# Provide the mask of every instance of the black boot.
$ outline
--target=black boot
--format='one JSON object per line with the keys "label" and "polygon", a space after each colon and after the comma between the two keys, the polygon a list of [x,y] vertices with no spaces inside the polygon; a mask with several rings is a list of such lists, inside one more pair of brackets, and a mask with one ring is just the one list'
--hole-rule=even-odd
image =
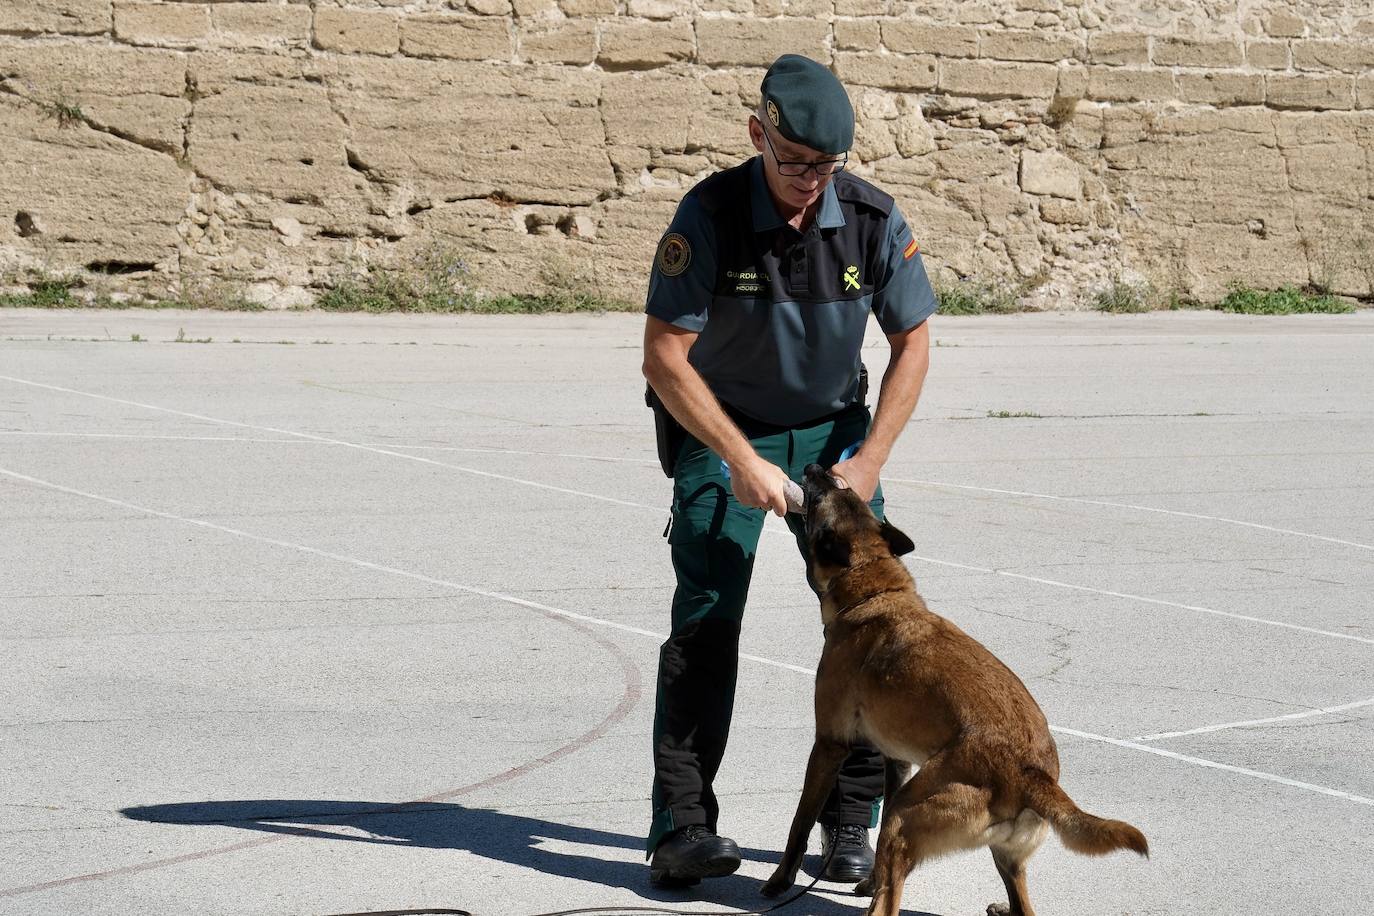
{"label": "black boot", "polygon": [[861,825],[822,825],[823,831],[821,852],[823,860],[829,857],[823,876],[826,880],[849,883],[857,883],[867,878],[871,873],[874,863],[874,850],[870,844],[868,828]]}
{"label": "black boot", "polygon": [[670,834],[654,851],[651,862],[650,883],[657,887],[685,887],[697,884],[703,878],[729,875],[737,870],[741,862],[738,846],[733,840],[721,837],[704,825],[689,825]]}

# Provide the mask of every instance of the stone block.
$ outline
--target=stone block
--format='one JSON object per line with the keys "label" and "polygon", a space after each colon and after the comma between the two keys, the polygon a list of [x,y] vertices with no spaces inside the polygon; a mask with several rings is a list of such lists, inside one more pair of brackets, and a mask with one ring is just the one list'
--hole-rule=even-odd
{"label": "stone block", "polygon": [[1090,67],[1088,77],[1088,93],[1090,98],[1101,101],[1118,101],[1122,102],[1171,100],[1178,96],[1173,73],[1168,70],[1161,70],[1134,68]]}
{"label": "stone block", "polygon": [[936,60],[933,56],[871,53],[838,52],[835,61],[835,69],[838,76],[848,86],[869,86],[904,91],[932,90],[937,84]]}
{"label": "stone block", "polygon": [[113,259],[158,264],[175,263],[177,248],[176,224],[187,208],[187,179],[175,158],[101,132],[61,127],[54,121],[36,117],[31,105],[10,96],[0,96],[0,162],[0,210],[9,222],[19,210],[29,214],[39,232],[27,239],[15,239],[21,249],[27,246],[53,270]]}
{"label": "stone block", "polygon": [[1346,110],[1354,108],[1355,96],[1355,82],[1352,77],[1302,74],[1266,74],[1266,102],[1270,107],[1285,109],[1320,110]]}
{"label": "stone block", "polygon": [[236,47],[264,48],[285,46],[290,47],[304,47],[309,43],[312,15],[308,7],[297,5],[278,6],[261,3],[225,3],[211,6],[212,23],[221,44]]}
{"label": "stone block", "polygon": [[1275,38],[1300,38],[1306,34],[1306,23],[1301,17],[1289,11],[1280,9],[1272,13],[1264,19],[1263,24],[1266,34]]}
{"label": "stone block", "polygon": [[1362,75],[1357,80],[1357,109],[1374,109],[1374,73]]}
{"label": "stone block", "polygon": [[314,21],[315,46],[321,49],[346,53],[363,53],[389,55],[398,53],[400,45],[399,17],[391,12],[318,7],[315,12]]}
{"label": "stone block", "polygon": [[1238,67],[1243,63],[1244,56],[1240,44],[1230,41],[1197,40],[1163,36],[1156,36],[1153,41],[1152,60],[1156,66],[1174,66],[1215,68]]}
{"label": "stone block", "polygon": [[694,76],[645,74],[607,80],[602,106],[609,142],[614,145],[680,150],[698,142],[692,135],[692,122],[710,105],[710,93]]}
{"label": "stone block", "polygon": [[64,100],[79,107],[84,117],[96,125],[117,130],[140,144],[179,156],[184,138],[182,122],[192,107],[186,97],[186,59],[173,51],[94,45],[73,45],[63,49],[62,55],[54,55],[50,46],[35,44],[0,45],[0,72],[11,76],[10,86],[24,97],[41,105]]}
{"label": "stone block", "polygon": [[1212,72],[1208,73],[1185,73],[1178,76],[1180,98],[1188,102],[1213,105],[1219,107],[1263,104],[1265,96],[1264,75],[1232,72]]}
{"label": "stone block", "polygon": [[1094,64],[1125,65],[1146,65],[1149,60],[1149,39],[1146,35],[1133,32],[1105,32],[1091,34],[1088,43],[1088,53],[1089,61]]}
{"label": "stone block", "polygon": [[1297,40],[1292,43],[1294,67],[1300,70],[1333,70],[1351,73],[1360,73],[1374,68],[1374,42]]}
{"label": "stone block", "polygon": [[559,7],[566,16],[573,17],[587,17],[612,16],[616,14],[617,8],[616,0],[560,0]]}
{"label": "stone block", "polygon": [[766,67],[782,53],[799,53],[828,64],[830,56],[826,48],[830,35],[830,22],[807,19],[782,18],[763,20],[728,19],[701,19],[697,23],[698,58],[700,63],[711,65],[740,65]]}
{"label": "stone block", "polygon": [[1067,200],[1051,197],[1046,197],[1041,200],[1039,208],[1040,217],[1046,222],[1057,225],[1086,225],[1092,223],[1092,207],[1080,201]]}
{"label": "stone block", "polygon": [[0,15],[0,34],[40,34],[51,33],[81,35],[106,33],[112,29],[112,0],[5,0],[5,10]]}
{"label": "stone block", "polygon": [[888,8],[888,0],[835,0],[835,15],[851,17],[882,16],[887,14]]}
{"label": "stone block", "polygon": [[944,60],[940,62],[938,91],[952,95],[982,98],[1053,98],[1058,82],[1058,70],[1054,65],[1023,63],[999,63],[981,60],[974,61]]}
{"label": "stone block", "polygon": [[565,20],[559,22],[523,28],[518,34],[519,56],[528,61],[539,63],[564,63],[582,65],[590,64],[594,59],[596,51],[596,22],[589,20]]}
{"label": "stone block", "polygon": [[509,61],[512,55],[510,25],[505,19],[471,16],[446,16],[421,15],[402,19],[400,26],[401,52],[407,56],[426,58],[443,58],[468,61],[483,60]]}
{"label": "stone block", "polygon": [[480,15],[495,16],[508,16],[514,11],[510,0],[466,0],[466,7],[473,12]]}
{"label": "stone block", "polygon": [[1290,47],[1287,41],[1254,40],[1246,43],[1245,48],[1246,61],[1252,68],[1265,69],[1287,70],[1290,65]]}
{"label": "stone block", "polygon": [[966,26],[941,26],[901,19],[882,20],[883,45],[890,51],[904,53],[933,54],[945,57],[959,57],[970,58],[978,56],[978,33],[976,29]]}
{"label": "stone block", "polygon": [[607,22],[601,26],[600,47],[596,57],[597,62],[606,69],[641,69],[661,66],[691,59],[694,53],[694,36],[690,21],[683,19],[669,22]]}
{"label": "stone block", "polygon": [[629,0],[628,11],[630,16],[660,21],[672,19],[681,16],[690,14],[693,10],[692,5],[686,0]]}
{"label": "stone block", "polygon": [[1021,189],[1028,193],[1075,200],[1082,198],[1082,181],[1077,164],[1067,157],[1054,151],[1038,152],[1026,150],[1021,155],[1019,178]]}
{"label": "stone block", "polygon": [[209,40],[211,32],[211,19],[208,5],[183,3],[170,4],[119,0],[114,6],[114,33],[117,40],[131,44],[180,48],[193,47]]}
{"label": "stone block", "polygon": [[835,48],[846,50],[872,50],[877,48],[882,41],[879,21],[874,19],[839,19],[834,22],[835,38]]}
{"label": "stone block", "polygon": [[1086,54],[1086,49],[1078,38],[1045,30],[984,30],[979,39],[979,56],[999,60],[1056,62],[1062,60],[1082,59]]}

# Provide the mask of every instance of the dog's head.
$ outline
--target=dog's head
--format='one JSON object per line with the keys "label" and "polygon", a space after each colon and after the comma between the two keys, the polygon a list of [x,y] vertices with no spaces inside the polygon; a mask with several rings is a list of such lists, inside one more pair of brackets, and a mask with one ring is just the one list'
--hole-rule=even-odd
{"label": "dog's head", "polygon": [[833,477],[819,464],[811,464],[804,471],[804,489],[806,500],[806,538],[811,574],[818,587],[824,590],[831,579],[846,569],[872,559],[901,556],[914,550],[914,544],[905,534],[886,521],[879,522],[867,505],[854,491],[838,485]]}

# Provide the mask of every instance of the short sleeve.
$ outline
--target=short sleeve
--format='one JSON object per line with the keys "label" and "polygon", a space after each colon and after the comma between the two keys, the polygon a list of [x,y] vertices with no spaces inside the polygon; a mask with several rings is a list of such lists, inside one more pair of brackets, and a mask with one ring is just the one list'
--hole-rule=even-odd
{"label": "short sleeve", "polygon": [[646,313],[688,331],[701,331],[705,326],[708,309],[714,290],[716,267],[716,242],[714,226],[695,194],[689,193],[680,203],[669,228],[660,241],[654,257],[645,309]]}
{"label": "short sleeve", "polygon": [[919,325],[937,310],[937,301],[923,265],[918,244],[899,209],[894,205],[890,214],[884,254],[885,262],[880,284],[874,295],[872,309],[883,331],[888,334],[900,333]]}

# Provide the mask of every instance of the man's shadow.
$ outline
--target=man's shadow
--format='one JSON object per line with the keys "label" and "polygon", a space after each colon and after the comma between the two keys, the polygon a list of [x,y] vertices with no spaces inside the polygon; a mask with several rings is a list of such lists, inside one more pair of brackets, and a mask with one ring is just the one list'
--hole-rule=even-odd
{"label": "man's shadow", "polygon": [[[412,803],[398,804],[320,800],[288,800],[267,799],[181,803],[124,808],[120,813],[132,819],[165,824],[229,826],[288,836],[441,849],[457,849],[551,875],[630,890],[640,896],[668,903],[708,902],[757,911],[776,903],[761,896],[762,880],[738,874],[704,881],[692,889],[675,891],[650,887],[647,866],[642,860],[643,838],[448,803]],[[868,898],[853,897],[853,903],[840,903],[809,894],[782,912],[799,916],[855,916],[867,906]],[[628,862],[546,847],[545,840],[634,851],[634,861]],[[744,860],[777,864],[780,854],[774,850],[741,849]],[[819,856],[808,856],[804,871],[813,875],[820,864]],[[829,893],[843,890],[831,882],[818,886]],[[799,874],[798,890],[811,882]]]}

